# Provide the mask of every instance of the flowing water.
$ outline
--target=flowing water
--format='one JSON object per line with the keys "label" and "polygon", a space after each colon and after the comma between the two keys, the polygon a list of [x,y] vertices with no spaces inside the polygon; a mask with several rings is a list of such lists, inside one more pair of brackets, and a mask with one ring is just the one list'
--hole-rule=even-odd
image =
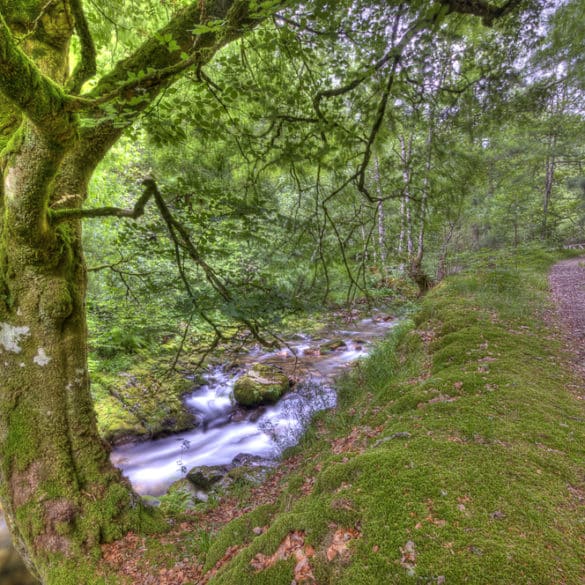
{"label": "flowing water", "polygon": [[371,341],[381,336],[394,322],[381,320],[365,319],[349,330],[332,332],[329,339],[342,339],[345,345],[325,355],[319,355],[318,346],[327,343],[327,338],[314,343],[307,335],[287,344],[286,349],[268,353],[254,351],[243,358],[244,363],[261,362],[278,365],[288,374],[299,379],[296,385],[274,405],[250,409],[238,407],[233,398],[234,382],[246,368],[235,371],[223,366],[213,368],[204,375],[205,383],[186,398],[186,404],[196,414],[199,424],[195,429],[176,435],[145,442],[117,447],[112,454],[112,460],[130,480],[139,494],[159,495],[164,493],[170,484],[184,476],[186,470],[202,465],[220,465],[232,463],[235,457],[244,454],[258,456],[268,460],[277,460],[285,449],[297,443],[311,418],[318,411],[330,408],[336,405],[336,395],[331,379],[350,363],[367,354]]}

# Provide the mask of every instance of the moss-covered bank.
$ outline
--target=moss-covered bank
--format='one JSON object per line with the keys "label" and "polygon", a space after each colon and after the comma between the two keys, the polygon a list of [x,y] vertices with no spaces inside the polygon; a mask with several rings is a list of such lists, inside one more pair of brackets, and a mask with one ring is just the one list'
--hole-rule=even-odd
{"label": "moss-covered bank", "polygon": [[194,427],[196,422],[192,413],[186,407],[182,397],[194,387],[195,382],[185,378],[180,372],[160,371],[153,358],[143,358],[140,365],[134,364],[128,372],[111,373],[106,371],[92,373],[92,394],[94,398],[99,431],[102,436],[111,443],[120,442],[127,439],[150,438],[168,433],[177,432]]}
{"label": "moss-covered bank", "polygon": [[[343,384],[342,403],[336,411],[324,414],[294,453],[302,455],[300,465],[283,478],[282,491],[273,505],[244,515],[210,535],[201,535],[206,545],[194,543],[204,570],[215,584],[289,585],[294,576],[305,576],[305,583],[365,584],[400,583],[544,584],[585,583],[585,511],[585,387],[573,374],[568,353],[550,316],[546,271],[559,256],[540,250],[511,255],[493,256],[464,273],[445,281],[425,298],[414,320],[403,325]],[[281,544],[298,546],[283,560],[270,559]]]}

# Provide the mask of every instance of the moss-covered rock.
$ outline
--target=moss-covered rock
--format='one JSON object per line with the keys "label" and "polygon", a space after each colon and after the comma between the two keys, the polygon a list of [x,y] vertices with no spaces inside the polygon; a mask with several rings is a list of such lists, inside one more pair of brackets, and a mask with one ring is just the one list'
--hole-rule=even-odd
{"label": "moss-covered rock", "polygon": [[221,465],[216,466],[199,466],[192,469],[187,473],[187,478],[195,488],[202,490],[207,491],[224,478],[230,470],[230,466]]}
{"label": "moss-covered rock", "polygon": [[289,387],[290,383],[288,378],[279,368],[266,364],[258,363],[253,365],[247,373],[236,380],[234,387],[234,396],[236,401],[243,406],[256,406],[262,404],[276,402]]}
{"label": "moss-covered rock", "polygon": [[100,372],[92,374],[92,392],[94,399],[100,434],[111,443],[121,442],[127,439],[154,437],[167,433],[193,428],[196,422],[194,416],[186,407],[183,400],[183,395],[192,388],[193,382],[185,379],[179,374],[165,377],[154,370],[149,364],[141,368],[132,368],[130,372],[114,374]]}
{"label": "moss-covered rock", "polygon": [[334,339],[324,343],[320,345],[319,349],[321,354],[324,355],[338,350],[345,349],[347,346],[344,340],[340,339]]}

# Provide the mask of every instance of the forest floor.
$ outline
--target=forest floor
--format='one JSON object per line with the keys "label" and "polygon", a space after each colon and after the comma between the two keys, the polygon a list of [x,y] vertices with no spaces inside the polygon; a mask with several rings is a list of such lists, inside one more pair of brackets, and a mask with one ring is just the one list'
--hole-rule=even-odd
{"label": "forest floor", "polygon": [[406,321],[341,383],[338,408],[320,415],[299,446],[291,450],[267,482],[259,486],[240,485],[237,490],[192,511],[171,515],[169,533],[149,536],[132,535],[103,549],[108,585],[114,576],[131,585],[244,584],[261,585],[380,585],[384,584],[561,585],[585,584],[585,318],[585,263],[577,258],[557,263],[560,254],[532,249],[513,254],[489,252],[466,271],[442,283],[425,298],[412,321]]}

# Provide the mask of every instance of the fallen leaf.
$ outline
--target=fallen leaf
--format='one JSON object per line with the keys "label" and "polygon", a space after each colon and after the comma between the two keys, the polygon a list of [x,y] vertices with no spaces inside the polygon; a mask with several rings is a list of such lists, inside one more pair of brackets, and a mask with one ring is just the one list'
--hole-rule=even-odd
{"label": "fallen leaf", "polygon": [[304,538],[304,532],[300,531],[293,531],[287,535],[273,555],[269,556],[259,553],[250,561],[250,565],[256,572],[260,572],[272,566],[279,561],[286,560],[292,557],[296,560],[294,571],[294,581],[299,584],[310,585],[316,584],[316,582],[309,560],[314,554],[313,546],[305,545]]}
{"label": "fallen leaf", "polygon": [[409,576],[413,576],[415,574],[416,564],[416,556],[415,543],[410,540],[405,543],[404,547],[400,547],[401,557],[400,563],[402,567],[406,569]]}
{"label": "fallen leaf", "polygon": [[348,529],[338,529],[333,536],[332,543],[327,550],[326,555],[329,562],[333,561],[335,558],[339,557],[342,559],[349,557],[349,553],[348,542],[353,539],[359,538],[361,534],[358,530],[352,528]]}

